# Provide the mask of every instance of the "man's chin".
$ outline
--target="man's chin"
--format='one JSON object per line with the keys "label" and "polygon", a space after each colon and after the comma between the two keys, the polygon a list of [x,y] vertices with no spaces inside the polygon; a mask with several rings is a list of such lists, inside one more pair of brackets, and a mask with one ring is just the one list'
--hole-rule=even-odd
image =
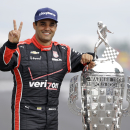
{"label": "man's chin", "polygon": [[52,39],[41,39],[42,42],[45,43],[51,42]]}

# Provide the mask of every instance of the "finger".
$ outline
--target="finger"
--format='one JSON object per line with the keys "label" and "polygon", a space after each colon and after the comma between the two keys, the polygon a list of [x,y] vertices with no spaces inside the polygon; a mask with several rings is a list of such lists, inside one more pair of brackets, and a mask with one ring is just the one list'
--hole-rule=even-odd
{"label": "finger", "polygon": [[82,65],[83,63],[82,59],[81,61],[80,61]]}
{"label": "finger", "polygon": [[17,30],[13,30],[12,32],[12,36],[17,37],[18,37],[18,33]]}
{"label": "finger", "polygon": [[93,60],[93,56],[91,55],[89,56],[91,56],[90,60],[92,61]]}
{"label": "finger", "polygon": [[15,31],[13,34],[14,37],[18,37],[18,35]]}
{"label": "finger", "polygon": [[13,36],[17,33],[13,30],[8,33],[10,34],[8,35]]}
{"label": "finger", "polygon": [[91,60],[90,61],[91,58],[89,54],[87,54],[85,58],[85,62],[90,62]]}
{"label": "finger", "polygon": [[84,54],[82,59],[83,63],[84,64],[88,62],[89,62],[88,59],[88,58],[87,54]]}
{"label": "finger", "polygon": [[91,65],[89,63],[88,68],[89,69],[91,69]]}
{"label": "finger", "polygon": [[95,66],[95,62],[91,62],[91,66],[94,67]]}
{"label": "finger", "polygon": [[95,63],[92,63],[92,66],[95,66]]}
{"label": "finger", "polygon": [[21,22],[18,30],[21,32],[23,24],[23,22]]}
{"label": "finger", "polygon": [[92,68],[96,65],[94,65],[92,63],[91,68]]}
{"label": "finger", "polygon": [[90,62],[92,65],[96,63],[93,61]]}
{"label": "finger", "polygon": [[93,56],[91,55],[88,56],[88,61],[91,62],[93,58]]}
{"label": "finger", "polygon": [[17,30],[16,20],[13,20],[14,30]]}
{"label": "finger", "polygon": [[82,60],[84,65],[86,62],[87,64],[86,60],[86,56],[85,53]]}
{"label": "finger", "polygon": [[13,36],[13,31],[10,31],[9,34],[11,36]]}
{"label": "finger", "polygon": [[88,59],[90,63],[93,59],[93,56],[89,54],[88,55]]}
{"label": "finger", "polygon": [[94,66],[91,64],[89,64],[89,69],[92,69]]}
{"label": "finger", "polygon": [[91,62],[91,55],[88,56],[88,61]]}
{"label": "finger", "polygon": [[84,60],[84,54],[83,54],[81,59],[81,63],[84,64],[83,58]]}

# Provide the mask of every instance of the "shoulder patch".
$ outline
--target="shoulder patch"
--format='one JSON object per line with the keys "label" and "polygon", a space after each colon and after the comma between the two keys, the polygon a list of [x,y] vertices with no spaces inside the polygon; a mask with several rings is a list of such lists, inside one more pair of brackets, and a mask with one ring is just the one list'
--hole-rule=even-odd
{"label": "shoulder patch", "polygon": [[63,46],[61,47],[65,50],[67,49]]}

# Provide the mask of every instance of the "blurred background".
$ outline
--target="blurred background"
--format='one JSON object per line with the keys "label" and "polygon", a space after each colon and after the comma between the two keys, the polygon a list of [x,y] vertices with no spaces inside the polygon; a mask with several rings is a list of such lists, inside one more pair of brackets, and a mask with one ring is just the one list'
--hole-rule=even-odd
{"label": "blurred background", "polygon": [[[53,41],[57,41],[57,42],[66,44],[73,48],[77,51],[82,52],[94,52],[94,46],[98,38],[97,31],[97,21],[103,21],[107,26],[110,31],[114,32],[114,34],[108,34],[108,39],[110,46],[111,46],[120,52],[116,61],[123,67],[125,75],[130,75],[130,25],[129,27],[130,19],[130,0],[36,0],[38,1],[30,0],[0,0],[0,48],[8,39],[8,32],[13,29],[13,19],[15,19],[17,23],[17,28],[22,20],[23,22],[23,26],[21,36],[21,41],[32,37],[35,34],[32,24],[34,20],[34,16],[36,11],[41,8],[46,7],[50,7],[58,12],[58,25],[56,33],[54,37]],[[66,75],[64,80],[62,84],[60,97],[59,114],[59,130],[81,130],[82,128],[81,117],[73,114],[69,111],[67,104],[69,92],[69,82],[72,77],[77,74],[80,75],[81,71],[77,73],[69,74]],[[13,85],[11,72],[4,72],[4,73],[0,71],[0,130],[11,130],[11,96]],[[129,130],[130,126],[130,117],[122,118],[122,124],[121,126],[122,130]],[[102,43],[98,49],[98,57],[102,57],[102,54],[105,48],[104,42]],[[124,107],[128,105],[124,98]],[[78,103],[80,106],[80,99]]]}

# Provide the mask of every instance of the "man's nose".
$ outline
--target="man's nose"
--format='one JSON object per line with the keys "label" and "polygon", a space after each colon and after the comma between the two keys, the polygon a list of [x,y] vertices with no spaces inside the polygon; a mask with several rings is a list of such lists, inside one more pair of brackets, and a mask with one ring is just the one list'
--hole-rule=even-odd
{"label": "man's nose", "polygon": [[45,28],[45,30],[50,30],[50,26],[48,25],[46,25]]}

